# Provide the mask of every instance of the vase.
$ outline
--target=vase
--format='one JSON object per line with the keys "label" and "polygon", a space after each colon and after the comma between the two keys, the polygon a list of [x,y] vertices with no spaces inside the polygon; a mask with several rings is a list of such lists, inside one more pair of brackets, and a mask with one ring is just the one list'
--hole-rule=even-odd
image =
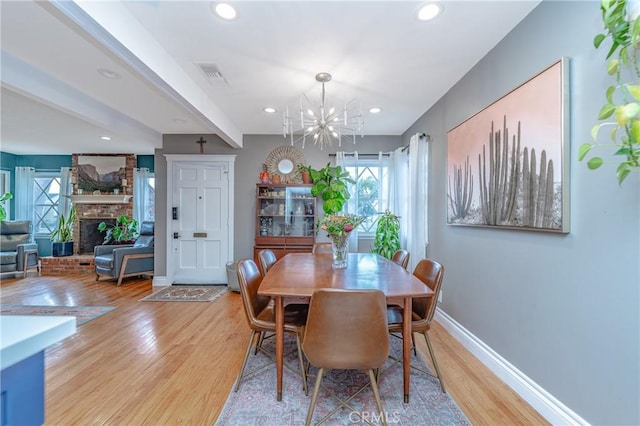
{"label": "vase", "polygon": [[335,269],[340,269],[347,268],[347,257],[348,239],[348,235],[343,236],[334,236],[332,239],[332,254],[333,258],[332,267]]}

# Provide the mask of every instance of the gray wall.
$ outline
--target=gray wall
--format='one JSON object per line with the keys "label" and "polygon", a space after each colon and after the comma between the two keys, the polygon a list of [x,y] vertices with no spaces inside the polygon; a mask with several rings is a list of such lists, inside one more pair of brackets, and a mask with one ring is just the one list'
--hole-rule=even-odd
{"label": "gray wall", "polygon": [[[639,211],[640,173],[633,173],[621,187],[617,186],[614,164],[593,172],[576,160],[578,147],[590,138],[589,132],[605,99],[604,93],[611,80],[605,71],[605,51],[595,51],[591,40],[602,28],[598,2],[564,2],[544,1],[537,8],[406,132],[403,138],[405,143],[413,133],[424,131],[432,136],[429,194],[429,255],[446,265],[442,309],[475,335],[589,423],[613,425],[640,425],[640,340]],[[446,132],[563,56],[570,58],[571,202],[571,232],[567,236],[549,233],[446,226]]]}
{"label": "gray wall", "polygon": [[[264,162],[271,151],[277,147],[289,144],[289,140],[277,135],[244,135],[243,149],[233,149],[215,135],[201,135],[208,141],[205,147],[205,154],[229,154],[236,155],[235,170],[235,188],[234,259],[253,258],[253,252],[255,217],[255,187]],[[166,161],[163,154],[199,154],[199,145],[194,142],[199,139],[200,135],[163,135],[163,151],[157,151],[155,156],[156,204],[161,211],[156,210],[156,224],[160,230],[166,228],[166,212],[163,207],[166,203]],[[390,151],[400,146],[402,142],[401,136],[366,136],[358,139],[356,145],[344,143],[341,149],[349,152],[357,149],[359,153],[378,153],[378,151]],[[335,158],[328,155],[336,152],[336,145],[322,151],[311,143],[302,151],[306,162],[317,169],[325,166],[328,162],[335,163]],[[155,274],[161,276],[166,274],[166,266],[164,260],[156,257]],[[156,237],[156,249],[161,252],[167,249],[165,235],[158,233]]]}

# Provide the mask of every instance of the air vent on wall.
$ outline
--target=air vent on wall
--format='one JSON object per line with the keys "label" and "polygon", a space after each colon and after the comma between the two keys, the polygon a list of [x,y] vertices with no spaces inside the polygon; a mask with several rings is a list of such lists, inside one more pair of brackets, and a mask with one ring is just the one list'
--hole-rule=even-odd
{"label": "air vent on wall", "polygon": [[204,74],[210,84],[217,85],[223,84],[228,86],[230,85],[228,81],[222,73],[219,68],[216,64],[208,63],[197,63],[198,66]]}

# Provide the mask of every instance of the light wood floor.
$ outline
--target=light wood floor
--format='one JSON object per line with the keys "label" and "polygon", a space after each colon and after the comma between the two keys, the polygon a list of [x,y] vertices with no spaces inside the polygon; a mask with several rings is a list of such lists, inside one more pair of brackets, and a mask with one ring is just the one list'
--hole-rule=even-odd
{"label": "light wood floor", "polygon": [[[96,282],[93,275],[78,274],[61,277],[29,277],[25,279],[8,279],[0,281],[0,302],[7,304],[57,305],[106,305],[118,307],[114,311],[78,327],[76,334],[46,350],[46,425],[100,425],[104,424],[151,425],[173,425],[177,424],[212,425],[218,416],[239,370],[249,333],[239,294],[229,292],[214,302],[138,302],[152,291],[151,279],[127,279],[118,289],[113,281]],[[431,334],[447,390],[474,425],[536,425],[548,423],[480,363],[440,326],[436,325]]]}

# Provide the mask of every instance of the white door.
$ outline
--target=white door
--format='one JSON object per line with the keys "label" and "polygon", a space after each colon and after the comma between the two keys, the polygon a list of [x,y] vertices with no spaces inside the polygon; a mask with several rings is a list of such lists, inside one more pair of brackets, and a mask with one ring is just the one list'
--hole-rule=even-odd
{"label": "white door", "polygon": [[228,164],[223,162],[195,162],[176,162],[173,168],[173,205],[177,210],[170,215],[169,221],[172,225],[171,237],[174,269],[174,283],[197,284],[219,284],[227,282],[226,263],[233,256],[229,251],[230,244],[229,219],[229,183]]}

